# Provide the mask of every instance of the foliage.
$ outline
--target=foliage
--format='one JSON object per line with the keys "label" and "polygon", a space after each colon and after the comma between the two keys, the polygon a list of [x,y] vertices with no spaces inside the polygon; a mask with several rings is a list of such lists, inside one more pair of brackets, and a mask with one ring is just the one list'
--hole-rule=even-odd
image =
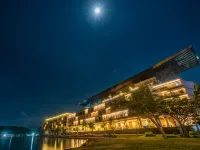
{"label": "foliage", "polygon": [[77,133],[78,136],[79,129],[77,126],[75,129]]}
{"label": "foliage", "polygon": [[112,109],[114,106],[115,110],[117,108],[121,108],[121,109],[125,108],[129,110],[129,116],[142,117],[150,119],[160,131],[165,139],[166,138],[167,138],[161,124],[160,124],[159,120],[159,116],[163,114],[161,113],[159,113],[160,104],[159,102],[161,99],[162,98],[158,96],[153,94],[152,93],[148,86],[142,86],[136,91],[131,94],[132,98],[129,100],[128,101],[124,99],[119,101],[116,101],[114,105],[112,105]]}
{"label": "foliage", "polygon": [[152,94],[152,93],[148,86],[143,86],[136,91],[132,93],[132,100],[129,101],[129,110],[130,114],[131,114],[138,117],[143,117],[147,118],[152,121],[155,125],[160,131],[165,139],[166,138],[167,138],[163,129],[162,125],[159,120],[159,116],[163,114],[160,112],[159,111],[160,107],[160,103],[159,103],[161,99],[162,98],[157,95]]}
{"label": "foliage", "polygon": [[83,119],[82,126],[82,127],[86,133],[86,127],[87,129],[88,123],[84,120]]}
{"label": "foliage", "polygon": [[29,129],[25,127],[19,126],[21,127],[15,126],[0,126],[0,133],[4,133],[5,131],[5,133],[16,134],[27,134],[31,133],[30,129]]}
{"label": "foliage", "polygon": [[164,100],[160,101],[160,111],[165,114],[170,115],[179,125],[180,131],[182,135],[182,136],[186,137],[190,136],[189,135],[186,128],[186,123],[190,120],[193,108],[193,102],[192,102],[187,99],[181,99],[178,97],[172,96],[170,100]]}
{"label": "foliage", "polygon": [[88,125],[91,131],[92,130],[93,131],[95,127],[95,123],[93,122],[89,122]]}
{"label": "foliage", "polygon": [[113,132],[114,135],[115,133],[115,131],[116,127],[113,121],[113,118],[109,118],[109,123],[110,127]]}
{"label": "foliage", "polygon": [[194,131],[189,131],[189,136],[195,138],[193,137],[197,137],[197,133]]}
{"label": "foliage", "polygon": [[105,129],[104,130],[105,132],[106,128],[106,124],[105,121],[102,121],[101,126],[101,128]]}
{"label": "foliage", "polygon": [[200,127],[200,120],[198,120],[197,123]]}
{"label": "foliage", "polygon": [[195,82],[194,85],[193,97],[194,107],[194,111],[193,115],[194,119],[194,123],[196,127],[198,132],[200,132],[198,125],[198,119],[197,121],[198,117],[197,119],[198,115],[197,117],[198,113],[198,111],[200,107],[200,85],[197,85]]}
{"label": "foliage", "polygon": [[144,133],[145,137],[156,136],[152,133],[154,132],[146,132]]}
{"label": "foliage", "polygon": [[56,132],[59,136],[60,135],[63,133],[64,129],[62,127],[58,127],[56,130]]}

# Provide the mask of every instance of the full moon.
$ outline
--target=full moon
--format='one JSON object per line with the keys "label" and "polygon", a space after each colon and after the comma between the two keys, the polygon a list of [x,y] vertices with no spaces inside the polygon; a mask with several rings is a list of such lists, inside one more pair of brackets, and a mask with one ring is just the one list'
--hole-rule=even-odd
{"label": "full moon", "polygon": [[101,10],[99,9],[101,8],[97,7],[94,9],[94,13],[97,14],[99,14]]}

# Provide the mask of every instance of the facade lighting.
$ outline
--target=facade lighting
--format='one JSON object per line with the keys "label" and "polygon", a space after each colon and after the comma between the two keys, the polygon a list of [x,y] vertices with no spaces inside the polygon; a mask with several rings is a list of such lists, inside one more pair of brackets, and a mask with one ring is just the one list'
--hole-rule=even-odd
{"label": "facade lighting", "polygon": [[189,97],[188,94],[186,94],[178,96],[181,98],[182,97]]}
{"label": "facade lighting", "polygon": [[105,107],[105,103],[104,103],[94,106],[94,111],[98,111],[98,110],[106,108]]}
{"label": "facade lighting", "polygon": [[159,85],[153,86],[153,88],[157,88],[171,83],[178,81],[180,81],[180,79],[176,79],[174,80],[160,84]]}
{"label": "facade lighting", "polygon": [[71,113],[65,113],[54,117],[48,118],[47,117],[46,121],[52,120],[63,117],[64,116],[71,115]]}
{"label": "facade lighting", "polygon": [[95,121],[95,117],[91,117],[93,118],[88,118],[84,120],[87,122],[94,122]]}
{"label": "facade lighting", "polygon": [[125,114],[126,117],[128,114],[128,109],[126,110],[120,111],[108,114],[102,115],[103,119],[106,118],[115,117],[113,118],[117,117],[117,115]]}

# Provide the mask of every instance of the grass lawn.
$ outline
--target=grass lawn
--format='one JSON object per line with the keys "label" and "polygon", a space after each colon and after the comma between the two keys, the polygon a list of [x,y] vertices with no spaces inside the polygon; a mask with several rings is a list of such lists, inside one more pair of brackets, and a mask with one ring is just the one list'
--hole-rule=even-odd
{"label": "grass lawn", "polygon": [[146,137],[142,136],[138,137],[134,137],[130,135],[121,135],[116,138],[110,139],[103,139],[93,140],[89,142],[88,142],[87,146],[84,146],[80,148],[75,149],[78,150],[107,150],[105,149],[112,150],[137,150],[183,150],[200,150],[200,139],[190,138],[170,138],[166,140],[161,137],[160,135],[156,135],[156,137]]}

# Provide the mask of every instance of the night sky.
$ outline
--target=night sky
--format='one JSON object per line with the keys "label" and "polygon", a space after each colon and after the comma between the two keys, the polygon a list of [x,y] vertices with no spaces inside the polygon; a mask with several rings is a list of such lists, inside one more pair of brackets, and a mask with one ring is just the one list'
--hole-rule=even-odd
{"label": "night sky", "polygon": [[[151,66],[165,58],[170,56],[189,45],[193,45],[197,54],[200,54],[200,0],[97,0],[0,0],[0,7],[1,20],[0,25],[0,125],[22,125],[30,127],[35,127],[40,126],[42,122],[46,117],[66,112],[71,112],[80,109],[76,104],[97,93]],[[200,83],[200,67],[196,67],[179,75],[186,80],[193,80]],[[101,4],[103,11],[100,17],[94,17],[92,10],[96,3]]]}

